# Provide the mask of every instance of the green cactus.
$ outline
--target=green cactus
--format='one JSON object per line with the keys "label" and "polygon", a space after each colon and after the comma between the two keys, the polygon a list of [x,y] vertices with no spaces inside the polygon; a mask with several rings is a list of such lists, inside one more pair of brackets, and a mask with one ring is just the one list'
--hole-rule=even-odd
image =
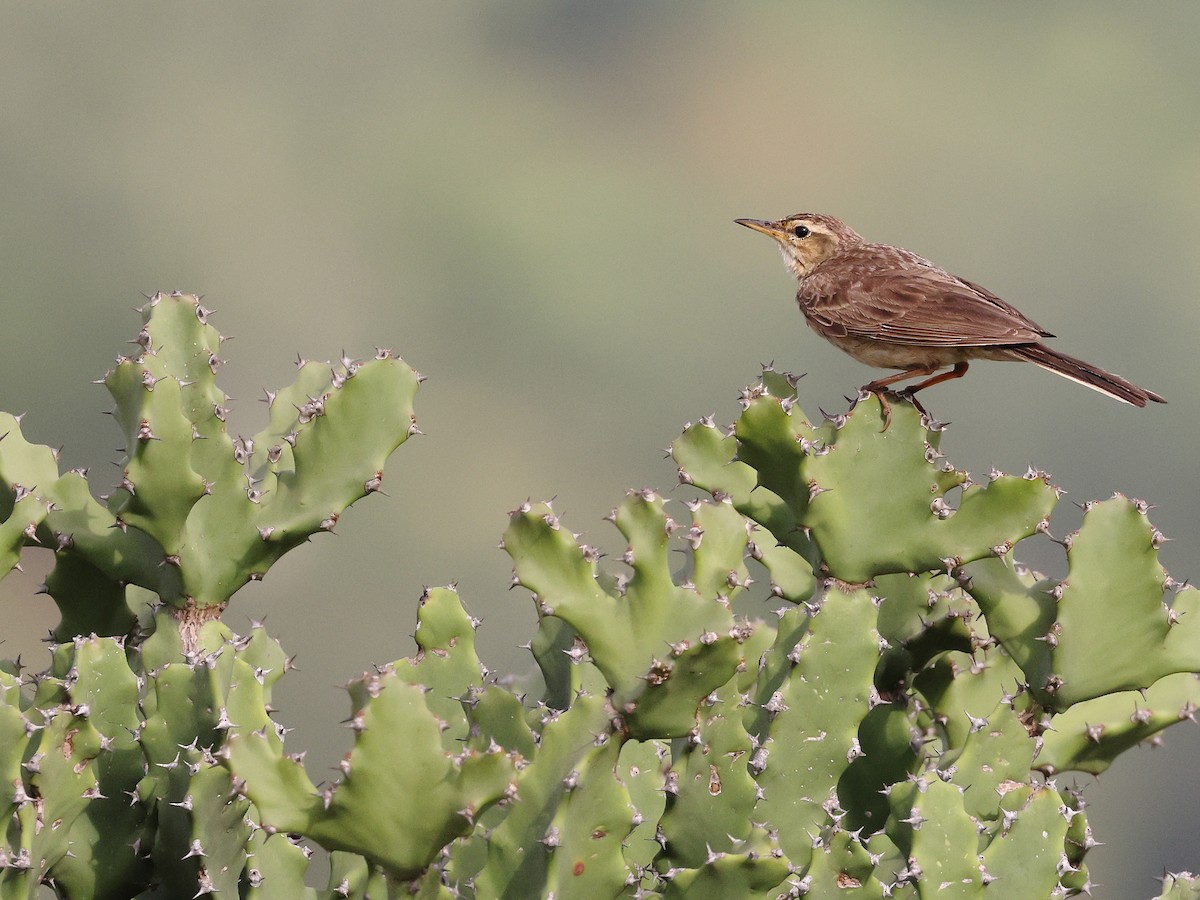
{"label": "green cactus", "polygon": [[1157,900],[1197,900],[1200,896],[1200,878],[1190,873],[1180,873],[1178,874],[1169,874],[1163,877],[1163,889]]}
{"label": "green cactus", "polygon": [[12,501],[0,531],[0,567],[10,568],[21,545],[39,543],[55,550],[57,565],[46,584],[64,617],[56,633],[61,640],[80,633],[121,634],[133,627],[134,615],[124,604],[125,584],[139,585],[178,609],[220,608],[246,582],[260,579],[280,556],[318,532],[332,530],[347,506],[380,488],[385,458],[415,430],[411,401],[420,377],[385,351],[366,363],[344,359],[336,366],[305,362],[295,384],[272,397],[271,424],[254,440],[232,439],[225,426],[228,398],[215,384],[222,340],[194,295],[156,294],[143,309],[145,323],[137,339],[139,355],[120,359],[103,381],[115,400],[114,418],[125,436],[126,455],[120,484],[103,506],[92,499],[82,472],[59,474],[50,450],[25,443],[15,418],[0,420],[0,482]]}
{"label": "green cactus", "polygon": [[[700,866],[712,852],[733,852],[742,848],[752,829],[751,816],[757,803],[758,790],[747,763],[754,750],[755,740],[746,730],[744,723],[742,686],[735,677],[710,695],[700,709],[699,721],[692,734],[674,748],[666,798],[666,808],[661,818],[661,833],[666,842],[665,850],[677,864]],[[761,624],[754,637],[746,643],[747,657],[751,660],[765,652],[775,631]]]}
{"label": "green cactus", "polygon": [[221,340],[195,296],[158,294],[147,303],[137,357],[120,359],[104,381],[116,401],[114,416],[128,443],[120,485],[104,504],[92,497],[83,470],[59,474],[54,452],[27,442],[15,417],[0,416],[0,565],[7,573],[25,545],[49,546],[56,559],[45,586],[62,612],[50,670],[29,680],[6,668],[0,726],[8,734],[0,762],[8,772],[10,827],[0,869],[3,896],[36,896],[39,882],[71,897],[127,897],[155,885],[178,896],[263,890],[262,871],[249,868],[252,854],[293,882],[304,875],[294,853],[263,845],[258,811],[234,789],[229,770],[215,758],[232,735],[276,732],[268,713],[271,686],[287,668],[282,650],[258,627],[239,639],[216,619],[229,596],[247,581],[259,578],[276,558],[317,531],[330,529],[347,505],[380,487],[384,458],[413,431],[411,399],[420,376],[386,353],[367,363],[306,364],[280,407],[263,435],[273,441],[254,455],[249,441],[231,439],[224,425],[226,397],[214,384]]}
{"label": "green cactus", "polygon": [[745,582],[746,527],[730,505],[716,504],[698,511],[687,537],[694,545],[693,581],[679,586],[672,579],[668,557],[670,536],[679,526],[664,514],[661,498],[651,492],[633,492],[611,517],[630,545],[624,556],[633,572],[622,584],[599,577],[594,549],[579,546],[572,535],[563,529],[547,504],[521,507],[513,516],[503,544],[513,558],[516,580],[536,594],[541,615],[557,617],[571,626],[587,646],[595,664],[613,690],[612,702],[631,737],[679,737],[694,728],[696,707],[707,694],[728,680],[738,665],[740,632],[734,629],[729,603]]}
{"label": "green cactus", "polygon": [[250,836],[246,843],[247,860],[243,882],[244,886],[244,896],[252,900],[317,900],[317,891],[304,883],[304,876],[308,868],[309,858],[303,847],[289,836],[280,834],[272,835],[262,828],[252,828]]}
{"label": "green cactus", "polygon": [[[347,505],[379,488],[385,459],[411,432],[416,373],[386,353],[367,363],[302,364],[294,384],[272,396],[268,426],[251,440],[230,437],[215,375],[221,341],[196,297],[158,294],[148,306],[137,357],[120,360],[106,379],[127,444],[120,486],[104,504],[91,497],[84,472],[59,473],[53,452],[26,442],[15,417],[0,417],[0,565],[7,572],[25,547],[41,543],[56,555],[46,586],[63,614],[48,670],[33,676],[0,662],[0,802],[9,816],[0,858],[0,898],[162,896],[508,898],[1069,896],[1091,888],[1085,856],[1094,845],[1081,797],[1050,778],[1063,771],[1102,772],[1123,751],[1188,718],[1200,707],[1199,594],[1166,576],[1146,505],[1120,497],[1087,506],[1080,531],[1063,539],[1068,576],[1049,580],[1015,563],[1023,539],[1049,540],[1048,517],[1060,494],[1044,474],[995,475],[982,487],[942,459],[942,429],[899,400],[883,433],[873,400],[815,425],[800,412],[792,378],[769,371],[744,396],[739,420],[726,432],[707,419],[687,427],[672,449],[681,482],[709,493],[672,517],[656,492],[633,491],[610,517],[626,547],[617,568],[567,530],[548,504],[526,504],[513,513],[503,543],[539,614],[530,649],[538,672],[517,680],[492,676],[476,654],[475,627],[453,587],[426,589],[417,606],[416,652],[349,683],[355,741],[336,784],[318,789],[271,715],[271,693],[289,660],[259,624],[240,637],[218,618],[233,593],[301,541],[333,526]],[[306,885],[312,844],[331,851],[327,888]],[[1195,896],[1194,877],[1166,878],[1162,897]]]}
{"label": "green cactus", "polygon": [[[937,786],[937,827],[983,834],[987,848],[950,870],[951,859],[935,852],[939,878],[977,887],[997,878],[1072,892],[1088,882],[1080,861],[1089,841],[1054,828],[1065,861],[1060,871],[1030,869],[1019,835],[1045,832],[1015,827],[1067,802],[1059,792],[1037,793],[1037,771],[1102,770],[1116,754],[1190,714],[1198,700],[1197,663],[1187,615],[1195,602],[1192,589],[1179,590],[1172,605],[1163,604],[1163,590],[1172,586],[1153,554],[1161,539],[1145,519],[1145,507],[1120,498],[1088,509],[1080,533],[1067,540],[1071,572],[1061,585],[1041,582],[1012,563],[1013,545],[1042,530],[1059,492],[1039,472],[1020,478],[997,476],[983,489],[940,462],[939,432],[922,426],[906,404],[885,433],[860,409],[815,427],[799,417],[790,381],[768,372],[760,385],[746,392],[734,438],[721,436],[709,421],[689,428],[673,448],[682,481],[731,499],[736,507],[826,577],[856,584],[869,578],[879,609],[844,638],[847,660],[863,653],[851,641],[876,627],[880,649],[871,673],[874,709],[859,716],[850,763],[827,759],[841,773],[833,799],[813,780],[787,793],[811,804],[809,835],[820,826],[819,803],[830,798],[852,828],[886,832],[910,860],[893,884],[920,886],[929,870],[918,851],[952,839],[917,835],[913,827],[891,824],[913,814],[913,774]],[[780,690],[782,669],[765,661],[758,691],[786,716],[792,705]],[[1088,664],[1088,648],[1122,642],[1118,668]],[[793,748],[809,733],[811,753],[837,731],[822,727],[793,736],[785,745]],[[780,827],[781,845],[796,860],[809,858],[802,842]],[[771,744],[764,744],[759,783],[770,797]],[[1111,625],[1114,616],[1143,623],[1130,642]],[[997,801],[997,788],[1031,785],[1016,807],[1018,792]],[[825,866],[828,857],[813,851],[812,867]],[[889,792],[888,807],[874,799],[878,788]],[[815,624],[828,614],[828,587]],[[820,772],[811,761],[794,771]],[[957,501],[946,494],[961,486]]]}
{"label": "green cactus", "polygon": [[[355,747],[342,763],[343,779],[322,792],[308,780],[300,761],[284,755],[282,741],[272,729],[240,730],[228,736],[221,754],[234,778],[235,789],[253,801],[264,825],[274,831],[307,835],[327,847],[355,852],[385,869],[396,879],[419,877],[449,842],[470,832],[479,813],[502,798],[514,777],[515,755],[499,750],[478,751],[466,746],[451,756],[452,745],[467,738],[464,718],[456,741],[452,736],[455,725],[436,715],[446,700],[435,683],[449,673],[449,684],[467,690],[450,667],[439,663],[455,659],[431,654],[418,661],[404,661],[350,683]],[[451,643],[445,619],[453,630],[457,598],[449,591],[425,596],[418,635]],[[475,659],[470,622],[453,637],[465,660]],[[405,746],[405,766],[393,765],[396,745]],[[424,675],[428,663],[430,683],[415,683],[415,676]]]}
{"label": "green cactus", "polygon": [[[545,884],[558,846],[553,829],[554,816],[568,790],[578,781],[577,768],[595,744],[597,734],[603,734],[607,724],[603,698],[584,693],[580,695],[569,709],[561,712],[543,708],[538,725],[539,738],[535,757],[518,767],[514,789],[503,820],[492,828],[488,841],[486,864],[474,880],[480,897],[522,896],[523,886]],[[632,826],[633,815],[630,811],[629,820]]]}
{"label": "green cactus", "polygon": [[793,895],[788,882],[792,873],[791,865],[763,829],[755,829],[737,853],[713,853],[697,866],[667,871],[667,884],[661,895],[665,898],[709,898],[716,900],[727,897],[758,898],[779,898]]}
{"label": "green cactus", "polygon": [[54,672],[67,683],[71,699],[78,709],[86,709],[89,723],[99,732],[102,749],[94,761],[97,792],[70,829],[71,851],[55,865],[53,876],[70,896],[89,897],[118,896],[125,884],[147,880],[149,861],[136,850],[138,842],[145,844],[152,830],[145,805],[129,802],[145,772],[145,759],[136,739],[142,723],[138,711],[139,689],[137,676],[129,667],[123,640],[90,636],[59,647],[54,656]]}
{"label": "green cactus", "polygon": [[36,897],[39,883],[55,883],[55,869],[72,851],[71,835],[76,821],[84,814],[92,800],[100,798],[95,763],[103,748],[101,737],[88,720],[86,711],[71,707],[61,685],[46,679],[38,686],[43,706],[30,710],[22,730],[34,733],[23,741],[13,733],[11,747],[22,751],[21,771],[14,775],[9,803],[8,845],[4,852],[0,874],[0,896]]}
{"label": "green cactus", "polygon": [[825,820],[827,804],[837,799],[836,788],[846,766],[860,751],[858,730],[870,708],[879,642],[873,625],[877,612],[870,594],[860,589],[845,593],[836,588],[825,595],[819,611],[808,622],[803,637],[783,654],[793,660],[780,685],[768,694],[761,686],[755,698],[768,717],[756,734],[759,750],[750,765],[763,794],[777,798],[759,812],[778,831],[781,848],[795,864],[806,865],[812,850],[810,837]]}

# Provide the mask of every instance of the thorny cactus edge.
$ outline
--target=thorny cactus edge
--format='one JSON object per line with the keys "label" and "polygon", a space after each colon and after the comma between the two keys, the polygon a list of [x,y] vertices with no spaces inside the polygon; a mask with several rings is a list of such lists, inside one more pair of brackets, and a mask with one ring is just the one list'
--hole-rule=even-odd
{"label": "thorny cactus edge", "polygon": [[337,364],[300,361],[296,382],[279,392],[268,392],[270,424],[251,438],[230,436],[225,423],[230,398],[216,384],[222,338],[208,322],[208,312],[194,295],[159,293],[143,307],[144,324],[135,341],[140,353],[119,359],[103,381],[116,402],[113,415],[126,441],[119,485],[100,501],[91,496],[84,470],[60,474],[51,450],[26,443],[16,418],[0,416],[0,479],[8,504],[0,562],[6,572],[16,562],[22,546],[41,545],[55,550],[55,567],[45,584],[64,617],[55,633],[62,640],[78,634],[122,635],[135,626],[135,612],[127,602],[129,585],[149,591],[174,609],[195,611],[198,622],[219,613],[231,595],[248,582],[261,579],[279,557],[317,532],[333,530],[347,506],[381,488],[385,459],[416,430],[412,401],[421,376],[386,350],[365,362],[344,358]]}
{"label": "thorny cactus edge", "polygon": [[[452,588],[426,589],[417,607],[416,651],[349,683],[353,744],[332,784],[314,785],[272,713],[271,692],[290,662],[259,624],[240,637],[216,618],[229,594],[301,538],[330,525],[345,506],[379,486],[383,458],[410,433],[415,373],[388,355],[362,365],[302,366],[296,385],[275,394],[269,427],[250,441],[227,436],[221,418],[225,401],[212,380],[219,340],[195,297],[160,295],[149,309],[138,358],[120,361],[107,380],[131,448],[120,487],[103,505],[90,497],[83,473],[59,474],[51,451],[26,443],[12,418],[0,443],[0,548],[10,566],[30,541],[57,548],[50,588],[64,615],[49,669],[33,675],[0,663],[0,799],[10,822],[0,854],[0,897],[36,897],[44,885],[63,897],[193,896],[300,897],[809,897],[1068,896],[1089,889],[1085,855],[1094,845],[1081,798],[1060,774],[1103,771],[1121,752],[1192,716],[1199,702],[1195,592],[1166,576],[1146,505],[1119,497],[1088,507],[1078,533],[1061,538],[1068,576],[1050,580],[1013,561],[1023,539],[1045,540],[1058,491],[1040,471],[974,483],[941,456],[939,428],[900,403],[885,434],[871,403],[814,425],[801,414],[792,380],[770,371],[743,396],[743,413],[729,431],[702,419],[672,445],[681,481],[707,493],[682,505],[651,491],[632,491],[610,517],[625,544],[616,566],[568,530],[549,504],[526,503],[514,511],[502,544],[514,562],[514,584],[532,592],[539,620],[529,646],[539,671],[520,680],[489,673],[474,650],[477,626]],[[326,888],[307,887],[308,840],[332,851]],[[1188,896],[1196,881],[1185,874],[1165,879],[1162,897]]]}

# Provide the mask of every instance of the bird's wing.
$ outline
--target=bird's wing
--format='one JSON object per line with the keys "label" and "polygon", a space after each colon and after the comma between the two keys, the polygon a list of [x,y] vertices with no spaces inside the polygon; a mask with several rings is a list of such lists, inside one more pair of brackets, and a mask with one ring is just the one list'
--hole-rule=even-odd
{"label": "bird's wing", "polygon": [[956,277],[909,251],[883,245],[864,245],[847,250],[815,269],[801,283],[797,298],[805,313],[821,331],[832,337],[850,335],[886,343],[951,347],[990,346],[1037,342],[1051,334],[985,288]]}

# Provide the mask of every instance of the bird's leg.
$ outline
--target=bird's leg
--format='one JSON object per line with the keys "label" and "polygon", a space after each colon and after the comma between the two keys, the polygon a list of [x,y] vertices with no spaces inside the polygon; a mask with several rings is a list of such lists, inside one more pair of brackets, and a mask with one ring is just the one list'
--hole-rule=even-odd
{"label": "bird's leg", "polygon": [[[900,394],[913,401],[916,406],[915,394],[919,391],[943,382],[965,376],[970,364],[966,361],[960,361],[949,371],[941,373],[918,384],[904,389]],[[932,374],[928,370],[919,374]],[[908,374],[917,374],[913,372]]]}
{"label": "bird's leg", "polygon": [[926,418],[930,418],[929,414],[922,404],[915,395],[906,390],[897,393],[898,395],[906,399],[917,409],[920,414]]}
{"label": "bird's leg", "polygon": [[[924,366],[913,368],[885,378],[877,379],[862,387],[862,391],[878,394],[890,385],[917,376],[931,375],[937,370],[938,366]],[[924,383],[920,386],[927,386],[928,383]]]}
{"label": "bird's leg", "polygon": [[[949,370],[935,375],[938,367],[934,366],[916,367],[891,376],[873,381],[862,387],[862,391],[872,393],[879,397],[884,413],[884,432],[889,427],[891,419],[890,405],[884,395],[890,392],[908,400],[920,412],[928,418],[928,412],[915,396],[917,392],[949,380],[960,378],[968,371],[969,365],[968,361],[959,361]],[[915,385],[893,392],[888,390],[888,386],[912,377],[933,375],[934,376]]]}
{"label": "bird's leg", "polygon": [[[888,386],[912,377],[932,375],[936,370],[937,366],[924,366],[907,370],[891,376],[873,381],[862,387],[861,391],[874,394],[879,398],[884,415],[884,424],[881,430],[885,431],[889,428],[891,421],[891,407],[885,395],[894,392],[889,390]],[[924,411],[907,390],[896,395],[905,396],[924,413]],[[927,386],[939,379],[932,379],[928,382],[924,382],[917,388]],[[959,377],[956,375],[947,375],[943,377]]]}

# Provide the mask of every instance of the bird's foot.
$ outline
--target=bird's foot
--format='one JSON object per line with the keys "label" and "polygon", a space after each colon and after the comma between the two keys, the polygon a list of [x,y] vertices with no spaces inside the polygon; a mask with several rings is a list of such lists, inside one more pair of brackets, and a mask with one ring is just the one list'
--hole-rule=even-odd
{"label": "bird's foot", "polygon": [[880,433],[887,431],[891,423],[891,405],[888,399],[887,395],[895,393],[887,389],[869,384],[864,386],[860,390],[860,399],[865,399],[866,396],[873,395],[877,397],[879,401],[883,415],[883,426]]}
{"label": "bird's foot", "polygon": [[865,399],[869,394],[877,397],[880,403],[883,415],[883,426],[880,433],[886,432],[890,426],[892,419],[892,408],[888,397],[893,397],[908,402],[920,413],[924,420],[933,423],[933,419],[911,389],[896,391],[883,387],[874,386],[869,384],[862,387],[860,391],[859,399]]}

